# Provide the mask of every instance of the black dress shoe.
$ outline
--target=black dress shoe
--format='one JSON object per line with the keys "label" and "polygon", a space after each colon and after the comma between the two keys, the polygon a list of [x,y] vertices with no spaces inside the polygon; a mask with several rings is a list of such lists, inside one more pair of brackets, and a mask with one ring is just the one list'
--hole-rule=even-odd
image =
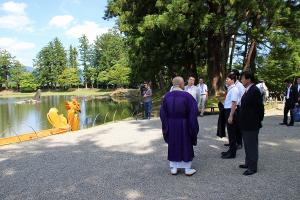
{"label": "black dress shoe", "polygon": [[289,123],[289,124],[286,125],[288,126],[294,126],[294,124],[293,123]]}
{"label": "black dress shoe", "polygon": [[237,149],[240,150],[238,149],[242,149],[242,145],[237,145]]}
{"label": "black dress shoe", "polygon": [[249,170],[249,169],[247,170],[242,174],[246,176],[255,174],[257,171]]}
{"label": "black dress shoe", "polygon": [[230,146],[229,142],[228,144],[224,144],[224,146]]}
{"label": "black dress shoe", "polygon": [[221,154],[222,156],[230,153],[230,150],[229,150],[225,152],[221,152]]}
{"label": "black dress shoe", "polygon": [[287,125],[287,123],[279,123],[279,125]]}
{"label": "black dress shoe", "polygon": [[227,153],[229,154],[222,155],[221,158],[224,159],[232,159],[236,157],[236,155],[232,153]]}
{"label": "black dress shoe", "polygon": [[248,169],[248,166],[244,164],[240,165],[239,164],[239,168],[246,169]]}

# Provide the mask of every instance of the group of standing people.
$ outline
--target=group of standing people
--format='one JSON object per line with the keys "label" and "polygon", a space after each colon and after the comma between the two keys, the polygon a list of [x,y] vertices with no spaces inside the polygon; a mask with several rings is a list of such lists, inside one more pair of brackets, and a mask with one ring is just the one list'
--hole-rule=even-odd
{"label": "group of standing people", "polygon": [[[201,117],[205,116],[204,115],[205,107],[207,101],[208,95],[208,88],[206,84],[204,83],[204,79],[200,77],[199,80],[199,84],[197,85],[195,85],[195,78],[191,76],[190,76],[188,80],[188,82],[186,86],[184,86],[184,91],[185,91],[192,95],[195,100],[197,101],[198,109],[199,112]],[[173,85],[170,90],[170,92],[174,90],[175,86]]]}
{"label": "group of standing people", "polygon": [[[229,73],[226,79],[226,85],[228,89],[224,104],[224,110],[226,122],[229,141],[229,150],[221,154],[223,159],[235,158],[238,145],[242,145],[242,138],[243,138],[246,156],[245,163],[238,167],[247,169],[243,175],[251,175],[257,172],[258,150],[258,135],[264,115],[264,107],[261,93],[254,83],[254,75],[246,70],[241,76],[241,83],[237,78],[238,76],[236,72]],[[182,77],[175,77],[173,80],[173,86],[170,91],[164,97],[160,110],[160,116],[162,124],[162,130],[164,139],[168,146],[168,158],[170,165],[171,174],[176,175],[179,169],[183,168],[186,175],[190,176],[197,172],[191,167],[194,154],[193,148],[197,143],[197,136],[199,129],[197,117],[198,112],[197,99],[197,95],[201,94],[198,87],[194,86],[194,78],[190,77],[188,81],[188,85],[184,88],[184,81]]]}
{"label": "group of standing people", "polygon": [[221,158],[226,159],[231,159],[235,158],[237,149],[242,148],[242,144],[244,144],[245,154],[246,154],[245,163],[239,166],[241,168],[248,169],[242,174],[247,175],[251,175],[257,172],[258,152],[258,138],[259,130],[262,126],[262,121],[264,117],[264,111],[263,96],[258,87],[254,83],[255,81],[253,73],[246,71],[241,74],[241,81],[239,81],[239,75],[236,71],[228,74],[226,80],[227,92],[224,104],[224,109],[225,121],[227,129],[229,144],[229,150],[221,153]]}
{"label": "group of standing people", "polygon": [[[286,89],[284,94],[285,100],[284,111],[284,115],[283,122],[279,124],[282,125],[293,126],[294,124],[293,110],[295,107],[300,105],[300,77],[297,78],[297,82],[294,86],[291,80],[287,80],[285,81],[286,85]],[[288,124],[288,114],[290,111],[290,121]]]}

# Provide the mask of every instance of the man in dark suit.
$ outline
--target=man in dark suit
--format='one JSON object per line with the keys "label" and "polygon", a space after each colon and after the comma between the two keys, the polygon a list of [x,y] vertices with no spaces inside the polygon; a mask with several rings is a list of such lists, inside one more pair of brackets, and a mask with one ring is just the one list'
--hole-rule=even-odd
{"label": "man in dark suit", "polygon": [[295,98],[297,103],[295,104],[300,105],[300,77],[297,77],[297,82],[295,86],[294,87],[296,91],[296,98]]}
{"label": "man in dark suit", "polygon": [[239,116],[239,123],[244,143],[244,147],[246,156],[245,160],[245,164],[238,166],[241,168],[248,169],[242,175],[251,175],[257,173],[258,151],[258,137],[259,131],[262,126],[261,123],[264,117],[264,107],[260,90],[256,86],[254,83],[254,75],[250,72],[246,71],[241,74],[241,81],[244,86],[246,90],[241,100],[241,104]]}
{"label": "man in dark suit", "polygon": [[[293,126],[294,124],[294,120],[292,111],[295,107],[296,102],[297,104],[298,98],[297,100],[298,92],[295,86],[294,88],[292,84],[292,81],[289,80],[285,80],[286,86],[286,90],[284,94],[285,98],[284,113],[284,115],[283,122],[279,124],[282,125]],[[290,112],[290,121],[288,124],[288,112]]]}

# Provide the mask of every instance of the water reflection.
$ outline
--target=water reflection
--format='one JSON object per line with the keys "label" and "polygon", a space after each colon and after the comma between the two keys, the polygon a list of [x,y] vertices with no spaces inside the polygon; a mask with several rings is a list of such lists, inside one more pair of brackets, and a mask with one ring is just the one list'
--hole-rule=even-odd
{"label": "water reflection", "polygon": [[[23,98],[14,98],[0,99],[0,137],[5,137],[30,132],[51,128],[51,125],[48,123],[46,115],[51,107],[55,107],[59,110],[59,114],[64,114],[65,118],[67,113],[65,106],[65,101],[69,101],[76,97],[66,96],[50,96],[41,98],[41,103],[33,104],[17,104],[16,101],[26,100]],[[139,102],[121,102],[119,103],[111,101],[79,97],[77,98],[81,105],[80,122],[81,120],[81,129],[87,128],[93,126],[93,124],[98,125],[108,121],[124,119],[132,115],[132,113],[136,111],[136,106]]]}

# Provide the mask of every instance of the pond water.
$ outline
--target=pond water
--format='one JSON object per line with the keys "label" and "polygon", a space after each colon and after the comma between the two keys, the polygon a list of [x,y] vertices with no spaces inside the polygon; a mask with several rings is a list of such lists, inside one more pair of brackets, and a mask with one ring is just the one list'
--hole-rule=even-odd
{"label": "pond water", "polygon": [[56,96],[47,96],[41,98],[41,102],[34,104],[18,104],[19,101],[25,100],[25,98],[0,98],[0,138],[18,135],[31,132],[52,128],[52,127],[48,121],[46,116],[50,108],[55,107],[58,109],[58,113],[67,116],[67,111],[65,107],[65,101],[70,101],[75,97],[79,102],[81,107],[80,120],[80,128],[82,129],[87,128],[107,122],[115,120],[120,120],[131,116],[135,113],[140,110],[139,102],[129,102],[131,101],[116,102],[109,100],[104,100],[88,97]]}

